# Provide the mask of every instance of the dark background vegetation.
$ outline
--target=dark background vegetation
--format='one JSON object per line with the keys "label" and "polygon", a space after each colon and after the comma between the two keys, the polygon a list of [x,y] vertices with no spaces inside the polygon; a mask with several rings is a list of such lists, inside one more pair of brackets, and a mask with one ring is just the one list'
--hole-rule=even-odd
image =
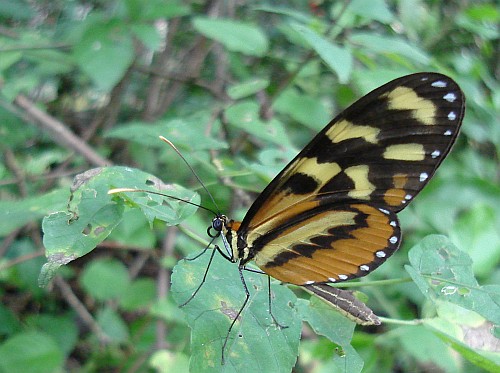
{"label": "dark background vegetation", "polygon": [[[459,271],[473,270],[482,291],[491,298],[481,311],[499,315],[500,249],[499,87],[498,6],[494,1],[272,1],[75,0],[71,1],[0,0],[0,340],[0,372],[185,371],[200,345],[190,346],[190,330],[169,292],[172,269],[180,259],[202,248],[211,216],[204,211],[189,211],[167,218],[168,226],[156,219],[147,220],[140,209],[126,208],[107,233],[75,254],[78,259],[60,268],[48,287],[39,287],[39,275],[50,249],[49,218],[45,219],[43,237],[42,218],[55,213],[68,214],[72,177],[95,167],[118,165],[134,167],[156,176],[178,193],[186,193],[182,187],[199,191],[204,206],[214,206],[178,156],[157,138],[160,134],[174,141],[209,188],[222,212],[240,219],[255,196],[302,146],[338,112],[367,92],[393,78],[418,71],[437,71],[454,77],[467,97],[467,110],[462,132],[452,153],[427,188],[401,216],[405,242],[399,252],[371,276],[369,280],[396,279],[396,284],[366,287],[374,312],[393,320],[377,328],[357,328],[350,343],[364,362],[364,372],[478,372],[498,368],[499,340],[491,335],[491,324],[472,307],[437,303],[420,293],[404,269],[410,248],[428,234],[442,233],[473,260]],[[316,333],[304,322],[300,346],[277,371],[314,372],[348,371],[349,361],[325,333]],[[415,320],[437,316],[446,319],[446,328],[419,325]],[[110,174],[105,185],[119,188],[121,179]],[[238,372],[257,369],[240,358]],[[228,262],[222,271],[237,271]],[[191,362],[193,372],[205,369]],[[223,370],[219,364],[206,370]]]}

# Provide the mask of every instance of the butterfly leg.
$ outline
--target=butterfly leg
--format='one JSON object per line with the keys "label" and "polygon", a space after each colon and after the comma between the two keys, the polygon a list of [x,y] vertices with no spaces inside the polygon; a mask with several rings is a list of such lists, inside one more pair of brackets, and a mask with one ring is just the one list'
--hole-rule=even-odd
{"label": "butterfly leg", "polygon": [[214,240],[217,236],[216,236],[214,237],[213,237],[205,248],[198,254],[191,258],[185,258],[186,261],[193,261],[197,259],[203,255],[211,246]]}
{"label": "butterfly leg", "polygon": [[233,319],[227,332],[222,348],[222,365],[226,364],[225,363],[225,352],[226,346],[228,342],[230,334],[236,322],[245,308],[247,304],[250,297],[250,293],[243,275],[243,269],[245,269],[244,266],[240,265],[238,267],[241,282],[242,282],[245,292],[245,299],[241,307],[236,315]]}
{"label": "butterfly leg", "polygon": [[186,261],[193,261],[197,259],[203,255],[208,250],[209,246],[206,247],[198,254],[191,258],[185,258]]}
{"label": "butterfly leg", "polygon": [[[283,329],[284,329],[289,327],[278,322],[276,318],[272,312],[272,303],[271,282],[271,277],[267,275],[268,281],[268,296],[269,308],[269,312],[273,320],[273,322],[278,328]],[[265,272],[259,269],[249,268],[248,268],[244,266],[243,269],[253,273],[266,274]]]}
{"label": "butterfly leg", "polygon": [[[217,249],[220,251],[216,245],[216,249],[213,249],[212,253],[205,271],[203,278],[201,282],[197,288],[187,300],[183,303],[179,305],[179,307],[183,307],[189,303],[195,296],[201,288],[205,281],[211,264],[213,260],[216,250]],[[208,247],[202,252],[203,253],[204,253]],[[197,256],[198,258],[201,254]]]}
{"label": "butterfly leg", "polygon": [[269,276],[267,276],[268,280],[268,297],[269,309],[269,313],[271,316],[273,320],[273,323],[280,329],[285,329],[289,327],[280,323],[279,323],[272,312],[272,305],[271,286],[271,277]]}

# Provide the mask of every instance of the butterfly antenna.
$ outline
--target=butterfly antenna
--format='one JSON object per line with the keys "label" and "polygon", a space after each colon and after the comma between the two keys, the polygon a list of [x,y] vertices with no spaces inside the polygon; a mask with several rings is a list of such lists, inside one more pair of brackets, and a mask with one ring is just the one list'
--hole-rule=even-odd
{"label": "butterfly antenna", "polygon": [[113,188],[115,189],[111,189],[106,193],[109,194],[113,194],[125,192],[144,192],[144,193],[157,195],[165,197],[192,205],[205,210],[212,213],[212,214],[217,215],[217,213],[211,209],[208,208],[199,204],[197,204],[188,200],[174,196],[159,192],[148,190],[143,189],[125,188]]}
{"label": "butterfly antenna", "polygon": [[210,198],[215,207],[217,211],[216,215],[220,215],[220,211],[216,202],[212,195],[200,178],[196,173],[192,166],[190,165],[182,154],[171,141],[162,136],[159,136],[159,138],[170,146],[179,156],[184,162],[190,170],[202,187],[206,192]]}

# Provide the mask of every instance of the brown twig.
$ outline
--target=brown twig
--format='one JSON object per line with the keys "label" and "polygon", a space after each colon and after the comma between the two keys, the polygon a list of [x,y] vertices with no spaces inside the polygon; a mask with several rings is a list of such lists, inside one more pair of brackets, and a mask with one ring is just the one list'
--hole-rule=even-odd
{"label": "brown twig", "polygon": [[[10,246],[16,239],[22,230],[22,227],[19,227],[9,233],[2,241],[0,247],[0,258],[3,258]],[[7,267],[1,266],[0,267],[0,271],[6,268]]]}
{"label": "brown twig", "polygon": [[[157,300],[161,301],[166,298],[170,287],[171,275],[171,271],[160,264],[157,279]],[[161,251],[161,258],[167,258],[173,256],[176,239],[178,228],[173,226],[167,228],[165,238],[163,239]],[[167,331],[167,326],[164,320],[160,319],[156,323],[156,346],[157,350],[165,349],[168,347],[166,343]]]}
{"label": "brown twig", "polygon": [[104,345],[108,344],[110,342],[110,338],[102,329],[82,302],[78,298],[74,293],[69,284],[60,276],[55,276],[54,282],[59,288],[61,292],[63,297],[66,301],[75,311],[81,319],[89,328],[96,336],[100,343]]}
{"label": "brown twig", "polygon": [[17,257],[16,258],[9,261],[0,266],[0,272],[5,270],[11,267],[16,265],[33,259],[45,255],[45,251],[46,250],[42,249],[34,252]]}
{"label": "brown twig", "polygon": [[151,251],[149,250],[140,250],[139,254],[129,266],[129,278],[132,280],[136,278],[139,274],[141,270],[144,266],[147,261],[151,256]]}
{"label": "brown twig", "polygon": [[90,163],[97,166],[106,166],[111,164],[110,161],[102,157],[58,120],[36,107],[35,103],[23,95],[18,95],[14,101],[14,102],[19,108],[23,109],[25,114],[29,118],[40,128],[51,135],[54,141],[60,145],[73,151],[81,155]]}
{"label": "brown twig", "polygon": [[144,120],[152,120],[156,118],[158,110],[160,93],[165,84],[164,75],[168,73],[169,67],[168,61],[172,53],[172,42],[182,19],[177,18],[170,21],[169,24],[168,31],[165,43],[165,48],[157,56],[154,60],[156,67],[152,68],[157,72],[152,78],[148,88],[145,103],[145,107],[142,116]]}
{"label": "brown twig", "polygon": [[15,177],[19,188],[19,192],[22,197],[25,198],[28,196],[28,191],[26,183],[26,178],[24,173],[22,169],[18,165],[15,157],[13,153],[10,149],[6,149],[4,153],[4,157],[6,166],[11,170]]}

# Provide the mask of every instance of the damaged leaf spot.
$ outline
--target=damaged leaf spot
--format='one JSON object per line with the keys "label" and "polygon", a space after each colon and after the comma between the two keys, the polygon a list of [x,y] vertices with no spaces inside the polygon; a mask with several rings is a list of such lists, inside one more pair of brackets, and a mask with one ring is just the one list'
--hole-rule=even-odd
{"label": "damaged leaf spot", "polygon": [[221,301],[221,312],[230,318],[231,320],[235,320],[238,314],[238,311],[231,307],[229,307],[225,301]]}
{"label": "damaged leaf spot", "polygon": [[92,231],[92,226],[89,222],[89,225],[88,223],[84,229],[83,228],[82,234],[86,236],[88,236]]}
{"label": "damaged leaf spot", "polygon": [[97,227],[94,231],[94,234],[97,236],[104,232],[106,228],[102,226]]}

